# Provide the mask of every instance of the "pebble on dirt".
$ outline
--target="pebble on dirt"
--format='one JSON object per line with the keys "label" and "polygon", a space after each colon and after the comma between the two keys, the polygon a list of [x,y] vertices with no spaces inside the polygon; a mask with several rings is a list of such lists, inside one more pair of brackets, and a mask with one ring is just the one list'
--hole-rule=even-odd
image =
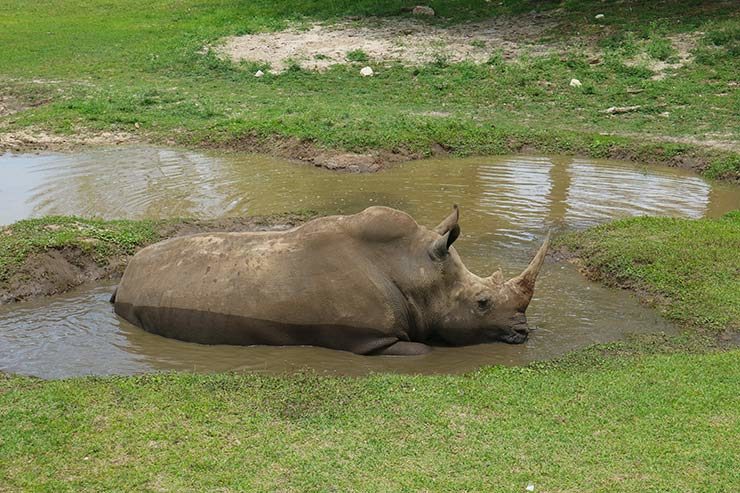
{"label": "pebble on dirt", "polygon": [[375,74],[374,73],[371,67],[367,66],[365,67],[364,67],[360,70],[360,74],[364,77],[372,76]]}
{"label": "pebble on dirt", "polygon": [[581,87],[582,85],[582,84],[579,79],[572,78],[570,81],[569,85],[572,87]]}
{"label": "pebble on dirt", "polygon": [[264,72],[260,70],[259,70],[253,75],[258,78],[263,76],[264,74]]}
{"label": "pebble on dirt", "polygon": [[412,14],[414,15],[435,16],[435,12],[431,7],[418,5],[412,9]]}

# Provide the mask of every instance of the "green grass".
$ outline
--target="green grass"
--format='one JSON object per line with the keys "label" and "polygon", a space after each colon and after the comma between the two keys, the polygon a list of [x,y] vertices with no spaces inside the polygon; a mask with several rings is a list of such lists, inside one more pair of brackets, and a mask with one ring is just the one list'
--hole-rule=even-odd
{"label": "green grass", "polygon": [[354,62],[368,62],[369,58],[366,52],[360,49],[355,50],[347,52],[347,60]]}
{"label": "green grass", "polygon": [[740,211],[735,211],[717,219],[690,220],[686,219],[642,217],[623,220],[596,227],[586,231],[568,234],[558,240],[578,257],[593,276],[608,283],[636,290],[643,293],[659,307],[667,317],[692,327],[717,331],[725,329],[740,330],[740,226]]}
{"label": "green grass", "polygon": [[[350,64],[319,73],[294,68],[279,76],[252,77],[258,66],[238,66],[201,52],[201,47],[228,35],[275,30],[296,22],[300,25],[350,16],[400,16],[404,2],[387,0],[334,1],[308,0],[286,3],[263,0],[245,3],[218,1],[119,2],[55,0],[42,3],[11,1],[0,4],[0,91],[26,102],[44,104],[0,119],[5,129],[42,128],[63,134],[80,131],[128,131],[147,139],[193,145],[205,142],[229,142],[247,135],[282,136],[305,139],[322,146],[358,151],[376,149],[427,154],[436,142],[460,154],[508,153],[529,145],[543,152],[560,152],[664,162],[687,156],[712,167],[713,176],[737,179],[740,174],[736,151],[708,149],[689,143],[668,143],[665,137],[738,141],[740,99],[735,86],[739,10],[730,2],[625,2],[605,7],[600,1],[557,2],[460,0],[430,2],[440,17],[421,21],[444,25],[496,16],[560,9],[554,15],[558,26],[541,41],[571,45],[563,54],[505,60],[494,52],[488,65],[439,61],[423,67],[373,66],[376,76],[362,79]],[[699,30],[694,62],[657,81],[646,67],[625,65],[639,52],[670,61],[674,55],[667,36]],[[573,33],[595,40],[601,51],[597,64],[573,37]],[[610,106],[639,106],[641,110],[614,117],[601,112]],[[579,90],[568,86],[574,76],[584,83]],[[596,22],[593,15],[606,10],[606,18]]]}
{"label": "green grass", "polygon": [[738,464],[740,351],[702,355],[668,355],[633,359],[614,358],[596,368],[488,368],[467,376],[373,376],[365,378],[330,378],[307,375],[284,378],[229,374],[210,375],[168,374],[120,378],[90,378],[45,382],[27,378],[0,376],[0,444],[4,491],[362,491],[463,491],[498,492],[523,491],[530,482],[536,491],[559,492],[586,491],[592,492],[735,491],[740,483]]}

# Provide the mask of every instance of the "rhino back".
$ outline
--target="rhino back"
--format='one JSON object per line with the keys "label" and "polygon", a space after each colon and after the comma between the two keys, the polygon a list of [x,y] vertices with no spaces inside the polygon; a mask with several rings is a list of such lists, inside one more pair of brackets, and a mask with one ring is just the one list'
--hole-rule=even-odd
{"label": "rhino back", "polygon": [[372,246],[322,220],[284,233],[223,233],[189,236],[168,240],[143,249],[132,259],[121,281],[116,298],[116,312],[128,320],[152,332],[194,342],[244,344],[310,344],[362,352],[369,352],[394,340],[408,338],[404,331],[405,311],[402,295],[378,265]]}

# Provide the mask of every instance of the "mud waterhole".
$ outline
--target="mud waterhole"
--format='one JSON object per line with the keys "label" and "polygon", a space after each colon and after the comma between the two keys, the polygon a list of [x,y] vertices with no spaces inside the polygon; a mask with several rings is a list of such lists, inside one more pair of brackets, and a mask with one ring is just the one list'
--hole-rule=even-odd
{"label": "mud waterhole", "polygon": [[[371,175],[338,174],[267,157],[195,152],[143,146],[131,146],[66,154],[0,155],[0,224],[42,215],[63,214],[112,218],[218,217],[276,213],[308,209],[323,213],[352,213],[371,205],[389,205],[409,212],[422,224],[433,226],[448,214],[452,203],[460,204],[462,235],[455,245],[469,269],[481,276],[500,268],[511,277],[525,266],[547,230],[579,229],[617,218],[646,214],[696,218],[717,216],[740,207],[740,191],[732,185],[708,182],[688,171],[578,158],[518,156],[417,161]],[[0,307],[0,370],[51,378],[93,374],[131,374],[159,370],[287,372],[308,369],[335,374],[358,375],[381,371],[417,373],[460,373],[491,364],[516,365],[554,357],[589,344],[619,340],[635,333],[676,331],[655,311],[639,304],[630,293],[600,286],[584,279],[571,264],[547,261],[527,315],[536,330],[524,345],[491,344],[461,348],[435,348],[431,354],[417,357],[364,357],[320,348],[203,346],[167,339],[144,332],[116,317],[108,300],[114,284],[98,284],[56,297]]]}

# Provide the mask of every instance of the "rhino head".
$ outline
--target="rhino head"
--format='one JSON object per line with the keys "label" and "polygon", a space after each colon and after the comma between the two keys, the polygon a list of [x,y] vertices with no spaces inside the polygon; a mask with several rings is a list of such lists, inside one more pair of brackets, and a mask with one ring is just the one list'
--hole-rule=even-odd
{"label": "rhino head", "polygon": [[530,331],[525,313],[533,295],[536,279],[544,261],[549,244],[549,234],[537,253],[524,271],[512,279],[505,280],[500,269],[487,277],[479,277],[467,269],[452,245],[460,233],[458,209],[456,205],[453,212],[432,231],[427,230],[425,236],[428,242],[427,248],[429,259],[435,267],[433,277],[437,277],[432,295],[426,298],[426,324],[431,330],[430,336],[450,345],[467,345],[501,341],[513,344],[523,343],[528,337]]}

